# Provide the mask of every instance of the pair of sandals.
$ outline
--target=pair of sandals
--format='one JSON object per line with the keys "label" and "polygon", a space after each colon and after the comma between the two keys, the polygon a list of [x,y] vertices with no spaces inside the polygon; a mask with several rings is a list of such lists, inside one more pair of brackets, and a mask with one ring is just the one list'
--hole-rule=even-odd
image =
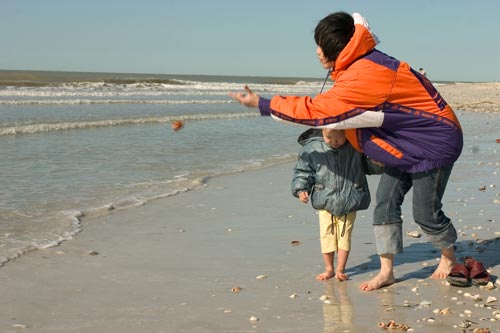
{"label": "pair of sandals", "polygon": [[471,282],[475,285],[486,285],[490,280],[490,275],[487,271],[482,263],[478,261],[471,257],[465,257],[463,265],[459,263],[454,266],[449,274],[446,279],[451,285],[461,287],[467,287]]}

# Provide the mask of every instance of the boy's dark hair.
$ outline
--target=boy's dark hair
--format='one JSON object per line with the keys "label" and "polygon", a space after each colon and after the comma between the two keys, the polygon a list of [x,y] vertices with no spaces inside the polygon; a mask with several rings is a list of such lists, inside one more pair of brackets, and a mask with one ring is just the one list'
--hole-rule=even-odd
{"label": "boy's dark hair", "polygon": [[315,28],[315,33],[314,37],[317,45],[322,49],[324,55],[328,61],[335,61],[342,50],[343,50],[350,40],[354,33],[354,20],[352,16],[344,12],[337,12],[329,15],[322,19]]}

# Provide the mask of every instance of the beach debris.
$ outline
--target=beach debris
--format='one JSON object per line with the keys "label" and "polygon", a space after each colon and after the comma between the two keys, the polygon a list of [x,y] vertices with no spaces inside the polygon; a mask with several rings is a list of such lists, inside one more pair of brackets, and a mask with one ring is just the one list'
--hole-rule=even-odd
{"label": "beach debris", "polygon": [[486,305],[487,304],[491,303],[496,302],[498,301],[496,297],[492,296],[489,296],[486,301]]}
{"label": "beach debris", "polygon": [[490,329],[488,328],[476,328],[471,331],[474,333],[490,333]]}
{"label": "beach debris", "polygon": [[439,314],[443,315],[447,315],[451,313],[451,312],[450,308],[444,308],[440,310],[439,313]]}
{"label": "beach debris", "polygon": [[171,122],[171,126],[173,130],[177,132],[178,131],[184,127],[184,123],[181,121],[179,120],[175,120]]}
{"label": "beach debris", "polygon": [[418,308],[430,307],[431,304],[432,306],[432,302],[430,301],[424,300],[419,303]]}
{"label": "beach debris", "polygon": [[406,324],[402,323],[401,324],[397,324],[394,320],[389,320],[387,323],[381,322],[380,321],[377,325],[379,328],[393,330],[407,331],[411,328]]}
{"label": "beach debris", "polygon": [[296,246],[301,244],[301,242],[297,240],[292,240],[291,243],[292,246]]}
{"label": "beach debris", "polygon": [[496,139],[496,143],[500,143],[500,139]]}
{"label": "beach debris", "polygon": [[332,302],[329,298],[328,296],[324,295],[323,295],[318,299],[321,301],[325,304],[332,304]]}
{"label": "beach debris", "polygon": [[28,325],[22,324],[13,324],[12,327],[15,328],[23,329],[28,328]]}
{"label": "beach debris", "polygon": [[259,320],[259,318],[255,316],[251,316],[249,319],[249,321],[254,322],[260,321]]}
{"label": "beach debris", "polygon": [[410,231],[406,232],[406,235],[413,238],[420,238],[421,236],[421,235],[418,231],[414,230],[415,231]]}
{"label": "beach debris", "polygon": [[268,277],[268,276],[262,274],[257,276],[256,275],[256,279],[264,279]]}
{"label": "beach debris", "polygon": [[234,287],[230,290],[234,293],[239,293],[242,289],[241,287],[237,286]]}

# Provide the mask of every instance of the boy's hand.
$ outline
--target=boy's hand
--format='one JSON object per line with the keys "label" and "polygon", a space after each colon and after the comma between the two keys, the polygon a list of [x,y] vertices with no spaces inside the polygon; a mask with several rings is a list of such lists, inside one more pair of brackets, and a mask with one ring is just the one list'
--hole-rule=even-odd
{"label": "boy's hand", "polygon": [[309,199],[309,197],[308,192],[304,191],[303,192],[299,192],[298,195],[299,200],[304,203],[308,203]]}

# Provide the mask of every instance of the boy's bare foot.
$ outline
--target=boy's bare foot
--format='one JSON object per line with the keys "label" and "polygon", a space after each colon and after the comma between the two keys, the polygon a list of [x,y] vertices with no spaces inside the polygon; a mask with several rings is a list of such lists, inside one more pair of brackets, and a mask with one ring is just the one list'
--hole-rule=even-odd
{"label": "boy's bare foot", "polygon": [[325,281],[335,276],[335,272],[332,270],[324,270],[326,271],[322,273],[317,275],[316,278],[319,281]]}
{"label": "boy's bare foot", "polygon": [[439,264],[435,271],[434,272],[430,277],[430,278],[435,279],[444,279],[448,276],[456,262],[455,254],[454,252],[454,248],[452,247],[448,249],[442,249],[441,252],[442,253]]}
{"label": "boy's bare foot", "polygon": [[347,274],[346,275],[344,271],[337,271],[335,275],[336,279],[338,279],[340,281],[344,281],[348,279],[349,278]]}
{"label": "boy's bare foot", "polygon": [[392,273],[390,274],[385,274],[381,272],[379,272],[374,278],[369,281],[362,283],[359,287],[361,290],[366,291],[370,291],[379,289],[385,286],[388,286],[396,282],[396,281]]}

